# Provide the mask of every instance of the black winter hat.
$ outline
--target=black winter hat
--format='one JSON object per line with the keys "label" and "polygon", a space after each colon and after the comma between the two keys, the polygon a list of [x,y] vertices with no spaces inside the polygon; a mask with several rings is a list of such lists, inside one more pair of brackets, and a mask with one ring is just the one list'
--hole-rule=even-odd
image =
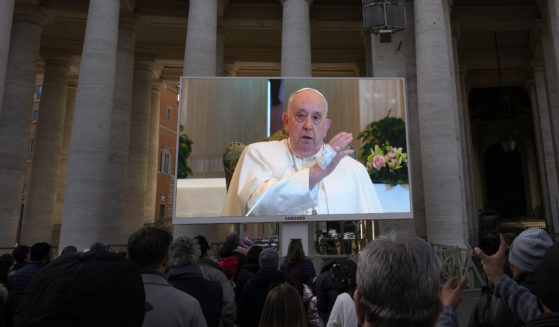
{"label": "black winter hat", "polygon": [[73,253],[59,257],[36,274],[26,289],[16,313],[15,321],[17,326],[142,326],[145,310],[151,306],[145,302],[145,294],[140,271],[135,265],[128,263],[119,255],[108,252]]}

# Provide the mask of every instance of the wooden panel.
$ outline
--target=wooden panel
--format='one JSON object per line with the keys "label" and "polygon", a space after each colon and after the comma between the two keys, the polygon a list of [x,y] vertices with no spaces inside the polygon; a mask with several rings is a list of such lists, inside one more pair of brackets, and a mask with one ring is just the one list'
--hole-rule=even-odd
{"label": "wooden panel", "polygon": [[189,163],[196,176],[203,176],[208,177],[217,175],[223,176],[223,169],[221,160],[223,151],[226,145],[234,141],[248,144],[266,136],[267,124],[267,79],[190,79],[183,83],[185,100],[183,99],[186,120],[183,120],[185,131],[193,140],[192,159],[189,159]]}
{"label": "wooden panel", "polygon": [[391,117],[398,117],[405,120],[405,113],[403,87],[403,80],[360,80],[359,88],[360,90],[360,129],[362,130],[371,122],[382,119],[389,113]]}

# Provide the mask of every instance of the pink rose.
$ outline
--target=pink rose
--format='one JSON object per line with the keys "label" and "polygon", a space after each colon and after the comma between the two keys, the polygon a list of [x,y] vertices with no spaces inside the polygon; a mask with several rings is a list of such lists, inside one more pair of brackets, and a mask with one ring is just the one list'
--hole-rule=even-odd
{"label": "pink rose", "polygon": [[389,158],[394,158],[395,157],[395,153],[393,152],[388,152],[388,154],[387,154]]}
{"label": "pink rose", "polygon": [[379,171],[385,166],[386,162],[385,158],[383,156],[376,155],[373,159],[373,167],[378,171]]}

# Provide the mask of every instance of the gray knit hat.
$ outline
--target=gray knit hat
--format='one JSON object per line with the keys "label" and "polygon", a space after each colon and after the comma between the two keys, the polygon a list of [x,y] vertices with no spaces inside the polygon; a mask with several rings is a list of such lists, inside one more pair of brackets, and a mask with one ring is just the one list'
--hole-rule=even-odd
{"label": "gray knit hat", "polygon": [[259,256],[259,264],[260,268],[264,269],[268,269],[273,268],[271,269],[277,270],[278,268],[279,260],[279,256],[276,250],[272,248],[267,248],[263,250],[262,251]]}
{"label": "gray knit hat", "polygon": [[546,251],[553,243],[553,242],[549,234],[542,229],[536,228],[530,228],[519,234],[514,240],[511,245],[509,255],[509,262],[522,273],[528,272],[532,272],[534,267],[539,263],[540,263]]}

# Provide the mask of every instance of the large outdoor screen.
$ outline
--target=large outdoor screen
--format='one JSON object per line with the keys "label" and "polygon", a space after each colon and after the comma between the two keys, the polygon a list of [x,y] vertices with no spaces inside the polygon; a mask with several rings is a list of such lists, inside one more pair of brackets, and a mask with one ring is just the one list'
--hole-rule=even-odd
{"label": "large outdoor screen", "polygon": [[[174,224],[246,223],[265,222],[354,220],[414,218],[411,208],[410,166],[414,160],[408,156],[406,120],[406,91],[404,79],[346,78],[217,78],[181,78],[179,135],[178,147],[191,150],[187,160],[177,160],[178,170],[183,174],[188,170],[188,177],[178,176],[176,183]],[[355,158],[367,171],[362,180],[371,179],[377,203],[370,212],[332,212],[313,214],[300,213],[278,214],[222,215],[227,192],[226,174],[232,174],[239,156],[248,144],[283,137],[280,132],[283,128],[282,113],[286,111],[289,97],[295,91],[302,88],[313,88],[321,92],[328,102],[328,115],[331,125],[324,140],[325,144],[336,134],[342,131],[353,133],[352,145],[355,150]],[[347,190],[346,197],[360,197],[359,190]],[[281,199],[277,199],[277,206],[291,206]]]}

